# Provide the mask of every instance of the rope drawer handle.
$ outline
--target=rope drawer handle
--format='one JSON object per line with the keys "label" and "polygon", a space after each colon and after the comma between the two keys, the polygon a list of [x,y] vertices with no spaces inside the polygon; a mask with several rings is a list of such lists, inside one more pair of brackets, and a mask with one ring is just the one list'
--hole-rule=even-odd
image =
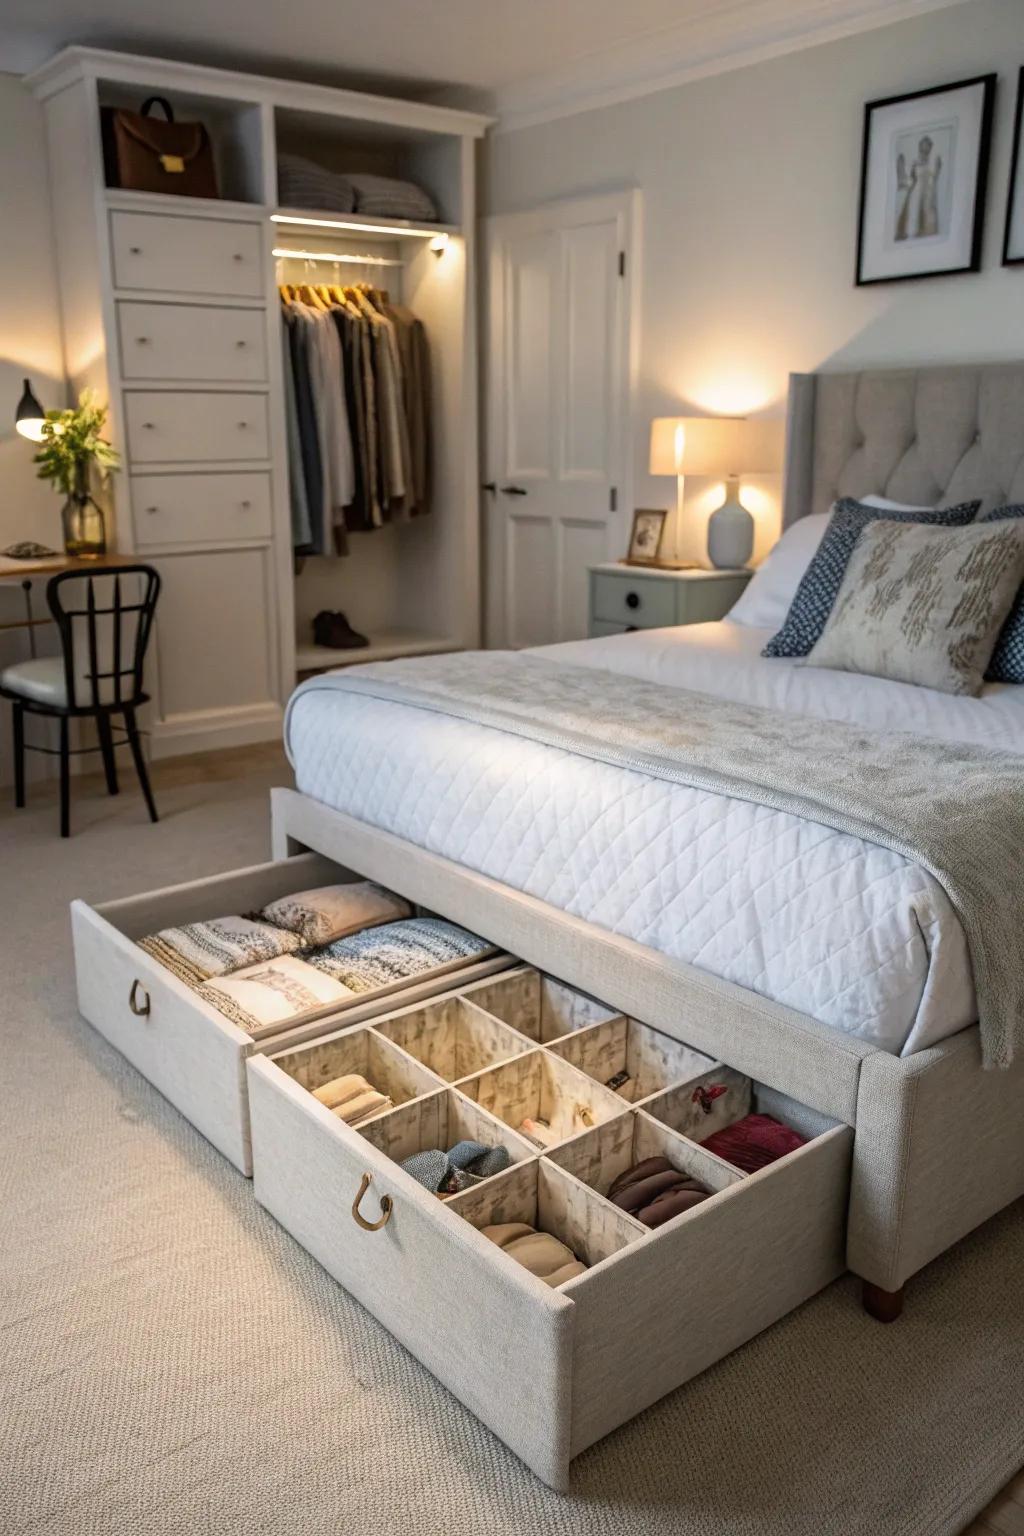
{"label": "rope drawer handle", "polygon": [[369,1221],[360,1213],[359,1206],[371,1183],[373,1176],[369,1173],[364,1173],[356,1196],[352,1206],[352,1215],[357,1224],[366,1231],[374,1232],[383,1228],[390,1219],[393,1209],[393,1201],[390,1195],[385,1194],[380,1197],[380,1208],[382,1213],[379,1219],[375,1221]]}
{"label": "rope drawer handle", "polygon": [[[150,996],[136,978],[132,984],[129,996],[129,1006],[133,1014],[139,1017],[146,1017],[150,1015],[151,1009]],[[139,999],[140,995],[143,1000],[140,1004]]]}

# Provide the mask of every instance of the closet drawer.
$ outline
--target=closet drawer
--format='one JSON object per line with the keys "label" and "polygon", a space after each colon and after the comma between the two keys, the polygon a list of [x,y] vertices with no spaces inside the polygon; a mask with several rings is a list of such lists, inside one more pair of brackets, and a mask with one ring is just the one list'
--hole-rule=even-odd
{"label": "closet drawer", "polygon": [[272,525],[270,477],[264,473],[228,473],[139,475],[130,478],[136,549],[141,553],[151,548],[270,538]]}
{"label": "closet drawer", "polygon": [[129,454],[133,464],[168,462],[201,462],[263,460],[269,457],[268,401],[265,394],[186,392],[148,392],[127,390],[124,399]]}
{"label": "closet drawer", "polygon": [[261,231],[259,224],[171,215],[115,212],[111,213],[111,241],[114,284],[117,289],[219,296],[265,298],[262,264]]}
{"label": "closet drawer", "polygon": [[267,378],[264,310],[169,304],[121,302],[117,305],[122,371],[125,380],[145,379],[262,382]]}
{"label": "closet drawer", "polygon": [[[313,1043],[248,1060],[255,1196],[307,1250],[549,1485],[565,1491],[572,1457],[790,1311],[842,1272],[852,1132],[673,1041],[660,1053],[650,1031],[590,1002],[524,968]],[[309,1091],[371,1055],[359,1033],[385,1040],[442,1077],[443,1083],[352,1130]],[[611,1181],[636,1162],[656,1154],[703,1182],[711,1197],[653,1230],[606,1199]],[[776,1114],[811,1139],[754,1176],[744,1174],[691,1141],[753,1110]],[[443,1201],[399,1166],[409,1154],[465,1138],[507,1147],[509,1167]],[[561,1238],[589,1267],[554,1290],[481,1235],[481,1227],[519,1221]],[[449,1011],[457,1004],[492,1021],[476,1034],[500,1059],[461,1079],[458,1055],[429,1047],[454,1029]],[[584,1072],[581,1062],[602,1073],[621,1051],[638,1090],[673,1076],[680,1080],[629,1101]],[[520,1137],[514,1122],[537,1103],[568,1138],[544,1151]],[[592,1120],[576,1132],[549,1095]],[[546,988],[550,1007],[537,1006]]]}
{"label": "closet drawer", "polygon": [[676,589],[673,581],[648,579],[637,580],[630,576],[598,572],[593,575],[593,613],[598,620],[641,628],[669,627],[676,622]]}
{"label": "closet drawer", "polygon": [[[246,1033],[134,941],[171,926],[255,910],[281,896],[320,885],[346,882],[360,877],[313,853],[283,861],[268,863],[94,907],[76,899],[71,906],[79,1011],[216,1147],[245,1175],[251,1172],[248,1101],[244,1066],[247,1057],[273,1042],[301,1040],[394,1009],[397,997],[412,999],[433,995],[452,986],[452,968],[415,983],[357,996],[342,1009],[336,1004],[281,1024]],[[485,975],[510,964],[508,957],[494,952],[457,970],[466,977]]]}

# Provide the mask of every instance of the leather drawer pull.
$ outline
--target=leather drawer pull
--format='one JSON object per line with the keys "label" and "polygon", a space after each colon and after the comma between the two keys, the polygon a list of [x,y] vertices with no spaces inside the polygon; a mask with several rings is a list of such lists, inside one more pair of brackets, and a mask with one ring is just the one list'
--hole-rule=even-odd
{"label": "leather drawer pull", "polygon": [[352,1206],[352,1215],[357,1224],[366,1231],[377,1231],[383,1228],[389,1220],[393,1209],[393,1202],[391,1197],[386,1194],[380,1197],[380,1208],[382,1213],[379,1219],[375,1221],[369,1221],[359,1211],[360,1204],[370,1185],[372,1178],[371,1173],[364,1173],[358,1191]]}
{"label": "leather drawer pull", "polygon": [[[140,1017],[146,1017],[150,1015],[151,1007],[149,995],[137,979],[133,981],[129,996],[129,1006],[133,1014]],[[143,1001],[139,1001],[140,996]]]}

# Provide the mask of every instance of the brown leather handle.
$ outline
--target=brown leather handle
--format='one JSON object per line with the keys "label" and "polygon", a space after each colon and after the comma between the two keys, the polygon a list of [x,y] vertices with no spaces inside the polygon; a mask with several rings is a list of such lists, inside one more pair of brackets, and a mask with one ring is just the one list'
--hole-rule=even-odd
{"label": "brown leather handle", "polygon": [[372,1181],[372,1174],[364,1173],[356,1196],[352,1206],[352,1215],[357,1224],[366,1231],[374,1232],[383,1228],[390,1219],[393,1209],[393,1202],[391,1197],[387,1194],[380,1196],[380,1203],[381,1215],[378,1220],[372,1222],[366,1219],[359,1211],[360,1204]]}
{"label": "brown leather handle", "polygon": [[[150,1015],[151,1007],[150,997],[136,978],[132,984],[129,996],[129,1006],[133,1014],[139,1017],[146,1017]],[[140,995],[144,1001],[140,1004],[139,999]]]}

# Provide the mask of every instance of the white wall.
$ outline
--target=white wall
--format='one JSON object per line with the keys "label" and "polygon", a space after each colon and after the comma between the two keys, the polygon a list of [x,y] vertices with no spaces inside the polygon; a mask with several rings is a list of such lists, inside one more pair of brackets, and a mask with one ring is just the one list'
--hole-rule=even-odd
{"label": "white wall", "polygon": [[[1002,269],[1000,260],[1017,68],[1024,63],[1024,6],[1020,0],[971,0],[952,9],[600,110],[489,138],[482,175],[484,213],[512,212],[554,198],[615,187],[640,186],[644,200],[640,386],[635,433],[638,505],[671,505],[673,484],[646,476],[648,420],[657,414],[782,414],[788,372],[831,367],[1024,357],[1024,268]],[[862,289],[853,285],[863,106],[868,101],[996,70],[999,78],[982,273]],[[770,544],[778,529],[778,484],[749,485],[744,499],[759,518],[758,555]],[[717,488],[688,481],[687,500],[694,517],[694,554],[702,548],[702,518],[720,499]]]}
{"label": "white wall", "polygon": [[64,404],[64,391],[60,321],[42,111],[15,76],[0,74],[0,142],[6,147],[0,159],[0,217],[3,231],[0,246],[0,548],[19,538],[32,538],[54,545],[60,538],[59,500],[48,484],[36,480],[31,445],[15,433],[13,422],[25,375],[30,376],[37,395],[47,407]]}

